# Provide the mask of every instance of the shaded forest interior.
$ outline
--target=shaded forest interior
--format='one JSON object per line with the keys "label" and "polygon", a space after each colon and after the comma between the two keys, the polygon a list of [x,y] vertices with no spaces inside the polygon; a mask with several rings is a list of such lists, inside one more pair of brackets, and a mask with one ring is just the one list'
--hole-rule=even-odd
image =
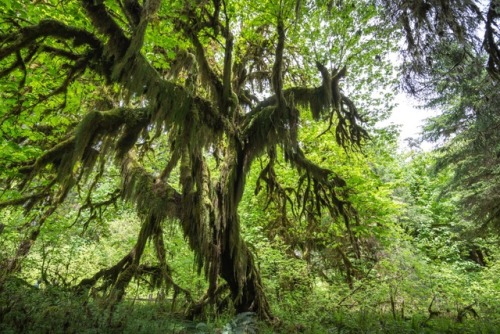
{"label": "shaded forest interior", "polygon": [[[500,329],[500,130],[500,48],[500,4],[494,0],[394,0],[283,0],[256,2],[233,0],[39,0],[2,0],[0,19],[0,332],[13,333],[424,333],[498,333]],[[401,148],[398,126],[380,126],[394,108],[395,95],[406,93],[437,115],[427,119],[420,136]],[[423,141],[433,144],[432,151],[420,148]]]}

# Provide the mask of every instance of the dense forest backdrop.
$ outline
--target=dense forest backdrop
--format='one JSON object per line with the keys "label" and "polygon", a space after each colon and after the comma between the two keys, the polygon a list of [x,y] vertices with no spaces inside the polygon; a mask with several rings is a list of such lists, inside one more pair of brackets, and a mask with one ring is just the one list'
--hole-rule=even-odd
{"label": "dense forest backdrop", "polygon": [[[498,333],[500,329],[500,111],[500,30],[500,5],[498,1],[450,0],[282,0],[262,1],[216,0],[0,0],[0,333]],[[381,126],[395,106],[394,97],[403,93],[416,99],[422,108],[433,109],[437,115],[427,120],[420,137],[399,148],[398,126]],[[422,141],[433,143],[434,150],[421,150]]]}

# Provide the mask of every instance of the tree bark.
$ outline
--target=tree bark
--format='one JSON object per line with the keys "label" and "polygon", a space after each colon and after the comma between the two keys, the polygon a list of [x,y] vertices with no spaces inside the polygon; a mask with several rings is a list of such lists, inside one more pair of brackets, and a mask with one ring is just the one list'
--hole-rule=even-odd
{"label": "tree bark", "polygon": [[228,221],[223,233],[225,240],[221,255],[221,270],[220,275],[228,284],[236,312],[239,313],[251,311],[257,313],[261,318],[269,320],[273,318],[267,298],[264,292],[259,271],[255,264],[253,255],[248,249],[244,240],[238,239],[238,249],[232,251],[228,246],[232,243],[230,239],[233,233],[232,229],[239,225],[239,219],[236,215],[233,220]]}

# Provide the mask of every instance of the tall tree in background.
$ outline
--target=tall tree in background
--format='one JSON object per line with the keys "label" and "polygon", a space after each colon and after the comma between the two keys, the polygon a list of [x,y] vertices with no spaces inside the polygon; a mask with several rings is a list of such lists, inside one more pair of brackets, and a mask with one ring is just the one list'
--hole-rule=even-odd
{"label": "tall tree in background", "polygon": [[[361,117],[353,102],[341,89],[341,80],[346,77],[346,65],[355,57],[379,57],[385,44],[369,38],[371,47],[361,47],[362,28],[371,34],[377,23],[373,18],[375,11],[370,3],[281,1],[260,3],[229,1],[193,1],[127,0],[105,1],[85,0],[66,3],[43,1],[36,3],[6,0],[0,28],[0,83],[2,92],[0,110],[1,150],[0,169],[3,192],[0,207],[23,206],[26,210],[26,236],[13,257],[5,260],[2,269],[4,276],[16,272],[40,233],[43,225],[72,192],[77,191],[83,200],[80,209],[94,212],[121,199],[133,204],[142,220],[142,226],[134,248],[112,267],[103,269],[78,284],[81,289],[96,286],[114,301],[120,300],[130,280],[142,271],[141,258],[148,240],[153,242],[163,282],[183,291],[172,281],[170,268],[166,261],[163,233],[165,221],[178,221],[209,283],[206,301],[215,302],[226,286],[237,311],[255,311],[265,318],[272,317],[253,256],[241,236],[238,210],[248,171],[257,157],[268,157],[259,177],[269,193],[283,201],[293,202],[300,217],[314,217],[328,212],[334,220],[347,225],[357,214],[345,195],[345,182],[332,171],[315,164],[305,156],[298,139],[302,113],[310,110],[315,120],[327,121],[326,131],[333,131],[337,144],[346,148],[359,146],[369,135],[360,125]],[[95,203],[91,194],[110,167],[111,159],[120,169],[121,184],[103,202]],[[287,193],[276,181],[274,169],[277,154],[283,154],[286,162],[301,174],[293,194]],[[330,30],[340,20],[344,20],[337,31]]]}
{"label": "tall tree in background", "polygon": [[498,108],[500,97],[498,90],[500,75],[500,33],[498,26],[500,19],[500,4],[495,0],[484,2],[467,0],[431,1],[380,1],[385,5],[394,23],[400,24],[406,43],[402,51],[404,58],[404,85],[410,93],[424,99],[429,107],[443,110],[440,115],[430,119],[424,131],[424,138],[441,144],[442,157],[438,165],[442,167],[451,165],[455,171],[455,176],[448,189],[456,191],[461,196],[465,214],[485,227],[492,222],[497,226],[500,221],[499,191],[500,183],[499,159],[500,153],[498,145],[499,140],[500,114]]}
{"label": "tall tree in background", "polygon": [[[404,0],[394,1],[378,0],[379,4],[385,8],[392,23],[400,27],[405,42],[400,51],[403,56],[404,83],[408,91],[413,94],[419,94],[423,98],[428,91],[430,80],[435,79],[434,62],[437,58],[448,54],[445,46],[457,45],[463,50],[463,56],[456,65],[464,64],[471,58],[482,54],[486,57],[485,66],[492,77],[498,79],[500,64],[500,54],[499,45],[500,33],[497,27],[500,16],[497,0],[485,2],[470,0],[454,0],[440,1],[436,0],[422,1],[408,1]],[[449,68],[448,71],[440,72],[442,78],[455,69]]]}

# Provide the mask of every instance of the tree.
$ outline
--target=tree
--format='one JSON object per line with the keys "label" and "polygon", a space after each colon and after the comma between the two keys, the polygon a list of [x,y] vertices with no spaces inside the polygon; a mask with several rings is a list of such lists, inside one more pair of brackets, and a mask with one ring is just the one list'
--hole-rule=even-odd
{"label": "tree", "polygon": [[[408,91],[413,94],[419,94],[422,98],[433,89],[428,90],[428,82],[433,76],[433,66],[434,60],[441,56],[446,56],[446,50],[442,45],[458,44],[463,52],[462,58],[457,61],[456,65],[466,61],[468,56],[484,52],[487,58],[486,67],[491,76],[498,78],[500,63],[498,41],[500,37],[497,25],[500,18],[497,2],[493,0],[488,2],[469,0],[426,1],[418,2],[402,0],[398,1],[388,1],[382,0],[377,2],[386,8],[387,16],[391,22],[400,28],[405,42],[400,50],[404,58],[403,69],[405,73],[403,80]],[[442,77],[446,76],[447,72],[441,72]],[[483,31],[485,37],[479,38]],[[449,71],[454,72],[452,67]]]}
{"label": "tree", "polygon": [[[380,56],[386,47],[388,34],[379,31],[379,39],[372,37],[362,40],[362,28],[372,35],[376,10],[370,3],[281,1],[261,4],[232,1],[107,1],[80,0],[67,3],[44,1],[37,4],[7,1],[1,27],[0,48],[2,98],[1,131],[3,159],[0,166],[1,180],[6,189],[0,207],[23,206],[26,210],[26,237],[20,244],[14,256],[4,261],[3,272],[8,275],[17,271],[48,218],[76,191],[81,198],[80,211],[88,211],[90,216],[121,199],[134,205],[143,222],[135,247],[117,263],[80,282],[78,288],[85,289],[100,284],[97,290],[108,293],[111,302],[121,300],[128,284],[134,275],[144,272],[140,260],[148,240],[153,241],[163,282],[172,285],[176,292],[187,292],[173,282],[164,253],[163,227],[166,222],[177,221],[195,254],[199,270],[203,270],[209,282],[207,297],[192,309],[198,309],[206,302],[216,303],[227,289],[237,312],[253,310],[265,318],[271,318],[270,310],[252,254],[241,236],[238,210],[248,173],[256,157],[267,156],[267,164],[260,173],[259,181],[267,184],[267,190],[285,202],[292,199],[276,182],[274,167],[279,151],[299,175],[295,202],[299,215],[319,216],[327,211],[335,221],[347,223],[357,215],[348,199],[344,180],[334,172],[314,163],[306,157],[298,139],[302,114],[310,110],[315,120],[329,121],[326,130],[334,133],[337,144],[347,149],[360,146],[369,136],[360,125],[362,118],[354,103],[339,86],[347,74],[346,64]],[[120,184],[99,202],[92,195],[113,163],[120,168]],[[338,28],[339,34],[331,37],[329,29]]]}
{"label": "tree", "polygon": [[497,1],[486,2],[462,0],[411,2],[405,0],[396,2],[381,1],[386,4],[391,18],[401,26],[406,43],[402,50],[405,57],[403,67],[405,71],[404,84],[409,92],[422,98],[427,107],[439,109],[443,112],[438,116],[430,119],[424,131],[424,138],[441,144],[441,157],[438,161],[438,168],[452,167],[455,171],[455,175],[445,191],[454,191],[461,199],[463,206],[463,215],[478,222],[483,229],[492,223],[498,224],[500,211],[498,205],[498,150],[497,143],[499,123],[497,109],[499,98],[497,86],[499,81],[500,55],[498,44],[500,33],[497,27],[500,17]]}
{"label": "tree", "polygon": [[[424,129],[424,135],[428,140],[439,141],[443,143],[440,149],[440,157],[437,162],[437,168],[441,170],[450,167],[454,170],[454,177],[450,181],[445,191],[451,192],[461,199],[462,212],[465,217],[479,223],[479,227],[485,232],[490,225],[498,225],[500,211],[498,205],[497,191],[499,186],[498,161],[498,132],[499,120],[496,106],[500,97],[496,88],[498,81],[491,77],[483,67],[484,57],[477,56],[460,65],[452,81],[437,80],[436,90],[439,96],[429,101],[429,105],[441,108],[443,111],[441,115],[431,118]],[[449,66],[453,59],[443,58],[441,67]],[[450,58],[457,57],[460,50],[450,49]]]}

